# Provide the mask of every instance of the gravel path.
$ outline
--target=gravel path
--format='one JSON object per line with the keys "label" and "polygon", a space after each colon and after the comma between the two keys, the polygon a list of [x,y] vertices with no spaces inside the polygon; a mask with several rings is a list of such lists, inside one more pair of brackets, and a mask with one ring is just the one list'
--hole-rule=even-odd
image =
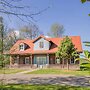
{"label": "gravel path", "polygon": [[68,76],[64,75],[57,75],[53,74],[55,75],[49,74],[30,74],[18,73],[16,74],[7,74],[3,76],[3,74],[0,74],[0,82],[2,80],[5,82],[3,83],[10,84],[55,84],[66,85],[81,86],[90,86],[90,77],[88,76],[89,77],[84,76],[80,77],[82,76],[70,76],[66,75]]}

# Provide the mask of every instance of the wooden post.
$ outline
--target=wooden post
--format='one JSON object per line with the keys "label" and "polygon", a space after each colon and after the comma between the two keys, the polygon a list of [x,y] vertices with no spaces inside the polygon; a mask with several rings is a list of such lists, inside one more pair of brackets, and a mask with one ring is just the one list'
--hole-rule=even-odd
{"label": "wooden post", "polygon": [[64,69],[64,59],[62,59],[62,62],[63,66],[62,66]]}
{"label": "wooden post", "polygon": [[67,70],[69,70],[69,60],[67,58]]}
{"label": "wooden post", "polygon": [[11,55],[10,57],[10,65],[11,67],[13,63],[13,59]]}
{"label": "wooden post", "polygon": [[55,65],[56,63],[56,55],[55,57]]}
{"label": "wooden post", "polygon": [[19,60],[20,60],[19,54],[17,57],[18,64],[20,64]]}
{"label": "wooden post", "polygon": [[47,54],[47,63],[49,66],[49,54]]}
{"label": "wooden post", "polygon": [[31,65],[31,69],[32,67],[32,55],[30,55]]}
{"label": "wooden post", "polygon": [[49,54],[47,54],[47,65],[49,68]]}
{"label": "wooden post", "polygon": [[19,63],[20,65],[20,63],[19,59],[20,61],[20,57],[21,56],[17,55],[17,66],[20,67]]}

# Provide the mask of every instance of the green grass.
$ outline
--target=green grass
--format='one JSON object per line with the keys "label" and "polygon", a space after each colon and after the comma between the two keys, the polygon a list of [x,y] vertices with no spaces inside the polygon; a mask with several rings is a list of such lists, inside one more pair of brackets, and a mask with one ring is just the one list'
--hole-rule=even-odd
{"label": "green grass", "polygon": [[0,69],[0,74],[5,74],[3,73],[8,74],[10,74],[17,73],[25,70],[17,69]]}
{"label": "green grass", "polygon": [[86,71],[72,70],[67,70],[53,69],[39,69],[41,70],[33,71],[26,74],[58,74],[65,75],[69,75],[82,76],[90,76],[90,71]]}
{"label": "green grass", "polygon": [[0,86],[0,90],[90,90],[90,87],[86,87],[74,86],[70,86],[56,85],[6,85],[4,86]]}
{"label": "green grass", "polygon": [[7,85],[3,87],[3,90],[90,90],[90,87],[79,87],[71,86],[67,86],[53,85]]}

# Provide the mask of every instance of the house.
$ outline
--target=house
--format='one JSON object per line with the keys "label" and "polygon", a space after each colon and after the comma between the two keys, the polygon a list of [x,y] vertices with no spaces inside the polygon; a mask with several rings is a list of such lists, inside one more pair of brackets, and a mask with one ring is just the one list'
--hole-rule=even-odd
{"label": "house", "polygon": [[[10,66],[15,66],[22,67],[26,66],[35,67],[59,67],[57,68],[62,67],[59,65],[62,65],[62,61],[61,60],[59,64],[57,61],[57,58],[55,56],[56,51],[57,53],[58,47],[60,44],[60,42],[64,39],[62,38],[45,38],[47,37],[40,35],[42,36],[40,36],[37,38],[33,40],[25,39],[27,40],[18,40],[13,46],[10,50]],[[82,48],[80,36],[70,36],[69,39],[70,37],[72,41],[75,46],[76,49],[77,47],[77,51],[79,54],[82,53]],[[75,62],[75,60],[73,59],[69,61],[70,66],[72,66],[72,67],[76,65],[76,66],[79,65],[79,61]],[[66,65],[66,62],[63,63]]]}

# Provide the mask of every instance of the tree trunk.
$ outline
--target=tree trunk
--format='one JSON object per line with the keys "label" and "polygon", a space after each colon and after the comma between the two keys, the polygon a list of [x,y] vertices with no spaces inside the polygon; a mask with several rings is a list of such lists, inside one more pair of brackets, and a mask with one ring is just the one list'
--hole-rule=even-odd
{"label": "tree trunk", "polygon": [[0,41],[1,45],[1,52],[0,52],[2,59],[1,57],[2,63],[2,68],[4,66],[3,61],[4,60],[3,53],[3,36],[4,28],[3,23],[3,19],[4,18],[0,17],[1,21],[0,22],[0,34],[1,38],[0,36],[1,40],[1,43]]}
{"label": "tree trunk", "polygon": [[67,70],[69,70],[69,62],[67,58]]}
{"label": "tree trunk", "polygon": [[64,59],[62,59],[62,66],[64,69]]}

